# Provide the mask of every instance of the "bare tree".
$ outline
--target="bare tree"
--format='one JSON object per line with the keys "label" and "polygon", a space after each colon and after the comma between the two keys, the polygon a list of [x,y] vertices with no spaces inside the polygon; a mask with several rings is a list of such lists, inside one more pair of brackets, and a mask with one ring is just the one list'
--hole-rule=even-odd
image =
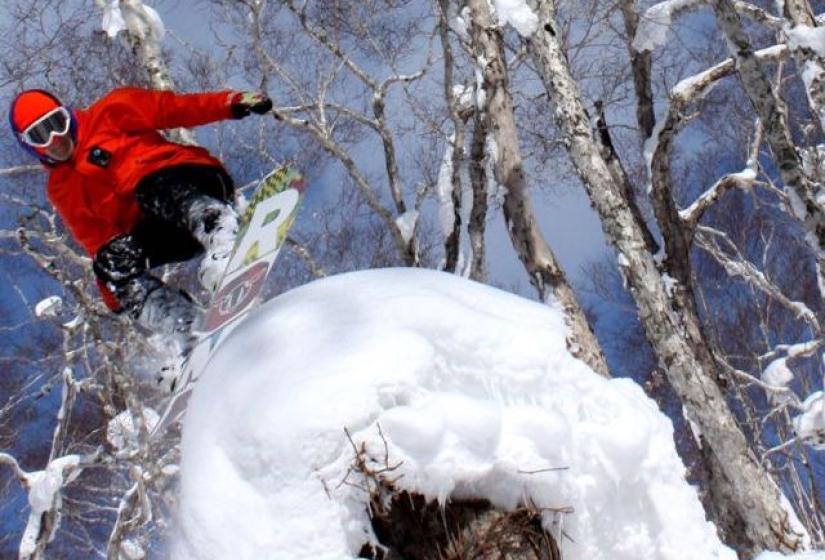
{"label": "bare tree", "polygon": [[562,305],[569,330],[568,346],[573,354],[579,357],[594,369],[604,375],[608,375],[608,368],[599,344],[592,332],[589,323],[556,258],[539,229],[532,202],[527,193],[528,187],[513,112],[512,101],[500,32],[495,28],[489,6],[485,0],[469,0],[466,5],[470,13],[470,32],[474,52],[483,80],[482,90],[485,101],[482,116],[495,144],[493,164],[496,179],[505,190],[503,210],[508,232],[514,247],[542,301],[556,300]]}
{"label": "bare tree", "polygon": [[[48,555],[120,558],[125,547],[134,552],[149,549],[156,528],[148,523],[168,507],[162,494],[175,473],[166,468],[178,460],[174,441],[148,442],[148,423],[152,418],[151,406],[160,395],[151,388],[151,376],[131,368],[135,356],[147,356],[155,352],[128,319],[111,316],[100,301],[91,270],[91,260],[81,254],[51,209],[43,201],[41,166],[13,165],[3,171],[3,211],[18,223],[0,228],[4,256],[23,254],[41,271],[40,283],[55,293],[37,304],[22,296],[24,290],[15,286],[24,304],[36,313],[41,330],[54,328],[62,340],[47,359],[32,361],[27,382],[0,396],[2,425],[16,420],[23,409],[58,392],[62,395],[54,408],[36,406],[53,415],[51,440],[26,444],[37,451],[32,458],[21,445],[10,446],[0,460],[29,498],[30,511],[25,530],[18,538],[20,558],[42,558]],[[10,34],[19,34],[19,40],[4,44],[4,83],[15,85],[10,95],[25,87],[46,87],[71,104],[87,102],[117,83],[143,84],[149,77],[118,41],[109,41],[102,33],[90,32],[86,22],[97,19],[93,3],[74,4],[46,1],[11,6]],[[90,519],[112,531],[107,544],[92,534]],[[116,446],[109,437],[110,429],[120,426],[129,436]],[[86,56],[99,56],[100,64],[89,70]],[[50,21],[55,27],[32,28],[32,21]],[[116,510],[108,506],[114,498],[122,503]],[[129,2],[130,9],[141,10],[141,2]],[[11,333],[21,329],[22,325],[11,325]],[[21,287],[31,276],[19,277]],[[8,153],[23,155],[14,147]],[[85,56],[66,56],[81,51]],[[4,491],[17,492],[11,485]]]}
{"label": "bare tree", "polygon": [[714,495],[718,510],[736,515],[744,534],[728,537],[758,549],[795,550],[802,545],[802,536],[795,533],[781,501],[781,492],[752,452],[747,440],[737,423],[716,380],[716,365],[707,344],[693,303],[687,242],[681,220],[668,190],[653,194],[658,223],[665,241],[666,259],[662,271],[645,243],[644,227],[631,210],[631,205],[601,155],[591,130],[578,87],[570,75],[563,49],[555,34],[555,7],[552,1],[532,2],[539,16],[539,26],[528,42],[532,57],[549,95],[557,124],[567,138],[571,158],[601,219],[605,234],[619,255],[619,265],[639,308],[639,314],[648,337],[661,365],[680,397],[690,417],[698,426],[709,449]]}

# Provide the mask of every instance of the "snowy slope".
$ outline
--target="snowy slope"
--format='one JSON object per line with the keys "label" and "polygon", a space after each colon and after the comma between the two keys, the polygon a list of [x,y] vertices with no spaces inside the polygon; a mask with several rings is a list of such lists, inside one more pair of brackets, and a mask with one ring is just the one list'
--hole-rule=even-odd
{"label": "snowy slope", "polygon": [[404,474],[398,485],[442,499],[465,496],[485,497],[507,509],[530,499],[543,508],[573,508],[572,514],[547,514],[545,525],[561,522],[568,539],[563,540],[564,559],[615,560],[735,559],[733,552],[721,545],[711,524],[706,522],[694,489],[684,482],[684,469],[673,448],[671,423],[631,380],[603,380],[566,351],[562,318],[557,310],[469,281],[434,271],[396,269],[353,273],[319,281],[276,297],[240,326],[220,349],[196,389],[184,426],[179,540],[172,544],[174,558],[223,559],[283,558],[350,559],[372,535],[359,489],[341,484],[354,457],[344,426],[378,458],[385,452],[378,424],[387,440],[392,464],[404,462],[393,475]]}

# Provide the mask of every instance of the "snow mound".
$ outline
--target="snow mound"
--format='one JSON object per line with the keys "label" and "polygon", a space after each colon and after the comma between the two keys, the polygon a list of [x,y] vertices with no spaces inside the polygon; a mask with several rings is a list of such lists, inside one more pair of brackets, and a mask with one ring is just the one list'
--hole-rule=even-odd
{"label": "snow mound", "polygon": [[386,448],[399,487],[440,499],[482,497],[505,509],[531,501],[538,507],[573,513],[544,513],[544,527],[570,537],[560,538],[565,559],[618,560],[734,559],[736,555],[719,542],[712,524],[706,521],[695,490],[684,481],[684,467],[675,453],[670,422],[630,379],[605,380],[567,353],[563,320],[559,310],[444,273],[407,268],[350,273],[312,283],[275,298],[237,328],[218,351],[193,394],[184,427],[178,540],[172,544],[172,558],[224,558],[351,559],[372,536],[362,490],[343,483],[355,456],[343,428],[374,457],[383,457]]}

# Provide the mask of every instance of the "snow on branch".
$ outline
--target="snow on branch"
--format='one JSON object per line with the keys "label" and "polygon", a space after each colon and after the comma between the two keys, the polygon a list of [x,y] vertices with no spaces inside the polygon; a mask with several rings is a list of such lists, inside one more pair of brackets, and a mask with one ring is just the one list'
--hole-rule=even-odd
{"label": "snow on branch", "polygon": [[[657,125],[654,133],[645,145],[645,156],[649,163],[657,157],[661,157],[664,145],[669,151],[669,143],[679,130],[684,119],[684,111],[688,104],[699,99],[708,93],[716,84],[720,80],[733,74],[735,70],[735,62],[733,58],[729,58],[720,63],[699,73],[682,80],[673,87],[668,95],[669,103],[665,113],[665,117]],[[754,54],[760,60],[780,60],[787,56],[788,48],[784,45],[776,45],[758,51]]]}
{"label": "snow on branch", "polygon": [[695,233],[696,226],[699,222],[707,209],[720,199],[723,194],[732,188],[737,188],[748,190],[754,185],[758,174],[759,151],[764,137],[764,125],[757,119],[749,156],[746,166],[743,170],[737,173],[727,174],[720,179],[687,208],[679,212],[681,218],[688,230],[688,235],[692,237]]}
{"label": "snow on branch", "polygon": [[699,221],[706,210],[722,196],[726,192],[732,188],[736,187],[746,189],[751,187],[756,179],[757,174],[755,169],[749,167],[737,173],[731,173],[724,176],[714,183],[710,188],[697,198],[690,206],[679,212],[680,217],[686,224],[688,228],[692,230]]}
{"label": "snow on branch", "polygon": [[821,391],[816,391],[807,397],[802,405],[803,413],[793,418],[794,431],[797,435],[796,440],[801,441],[816,450],[825,450],[825,394]]}
{"label": "snow on branch", "polygon": [[745,383],[758,387],[765,391],[770,400],[781,403],[785,406],[792,406],[801,409],[802,403],[800,399],[786,383],[772,383],[777,380],[771,376],[765,376],[763,371],[761,379],[731,365],[724,357],[718,356],[718,361],[728,373],[739,379]]}
{"label": "snow on branch", "polygon": [[773,360],[777,356],[783,354],[788,358],[792,358],[809,357],[813,355],[825,345],[825,338],[819,338],[810,341],[787,345],[777,345],[769,352],[764,354],[759,357],[760,361],[769,360]]}
{"label": "snow on branch", "polygon": [[672,25],[673,18],[682,13],[694,10],[706,4],[706,0],[666,0],[648,8],[641,17],[632,45],[635,50],[641,52],[653,50],[662,46],[666,43],[668,33]]}
{"label": "snow on branch", "polygon": [[[772,362],[762,371],[761,378],[768,384],[775,387],[782,387],[787,388],[789,384],[793,381],[794,377],[793,373],[787,364],[787,358],[780,358]],[[789,399],[788,395],[774,393],[769,393],[769,397],[773,401],[780,404],[787,401]]]}
{"label": "snow on branch", "polygon": [[512,25],[521,36],[528,38],[535,33],[538,26],[538,17],[531,9],[524,0],[493,0],[491,3],[493,17],[497,19],[499,25],[503,26],[508,24]]}
{"label": "snow on branch", "polygon": [[[684,80],[670,91],[670,100],[664,118],[657,123],[651,136],[645,142],[644,155],[649,167],[649,193],[664,242],[664,250],[661,255],[657,256],[674,279],[687,286],[690,282],[690,261],[689,256],[692,231],[685,231],[684,227],[687,223],[679,214],[672,191],[671,154],[674,148],[676,136],[686,120],[685,114],[690,103],[711,89],[721,78],[734,72],[735,67],[733,59],[729,59],[697,75]],[[698,219],[703,211],[723,192],[721,187],[729,187],[733,182],[726,181],[721,183],[705,197],[695,209],[695,215],[689,216]],[[775,49],[763,54],[767,56],[776,54]]]}
{"label": "snow on branch", "polygon": [[[676,136],[684,124],[687,106],[705,95],[722,79],[731,75],[736,70],[734,58],[730,58],[695,75],[684,79],[671,89],[669,96],[669,102],[663,118],[658,122],[652,134],[645,143],[644,155],[649,167],[649,176],[651,180],[648,191],[652,193],[667,191],[670,180],[670,157]],[[755,52],[756,57],[761,60],[775,60],[784,58],[789,51],[785,45],[777,45]],[[711,190],[708,197],[683,218],[698,219],[699,215],[714,199],[712,193],[721,194],[722,187],[731,186],[729,182],[725,184],[717,184],[715,191]]]}
{"label": "snow on branch", "polygon": [[[710,0],[666,0],[648,8],[641,16],[637,30],[631,46],[638,52],[652,51],[665,45],[675,17],[698,9],[708,4]],[[736,0],[733,5],[739,14],[772,29],[778,30],[782,28],[784,20],[769,13],[756,5],[740,0]]]}
{"label": "snow on branch", "polygon": [[439,168],[436,189],[436,194],[439,205],[439,221],[441,225],[442,233],[445,237],[449,236],[453,231],[455,216],[455,211],[452,193],[455,187],[452,182],[454,165],[454,147],[455,135],[453,134],[447,140],[445,144],[444,153],[441,164]]}
{"label": "snow on branch", "polygon": [[48,317],[56,317],[61,311],[63,304],[62,299],[58,296],[49,296],[51,297],[45,298],[38,303],[35,308],[35,316],[39,318]]}
{"label": "snow on branch", "polygon": [[72,454],[51,459],[43,470],[28,472],[24,471],[14,457],[6,453],[0,453],[0,465],[9,465],[13,470],[16,478],[27,492],[30,509],[29,518],[22,537],[19,550],[19,560],[41,558],[46,546],[52,539],[59,526],[62,501],[61,496],[62,489],[76,479],[84,467],[98,460],[98,452],[85,456]]}
{"label": "snow on branch", "polygon": [[[59,512],[62,501],[60,491],[65,485],[76,477],[82,459],[76,455],[69,455],[52,460],[44,470],[25,474],[26,478],[29,503],[31,510],[28,522],[24,531],[19,551],[19,558],[24,559],[38,557],[59,526],[59,519],[49,523],[47,518],[44,514],[48,512]],[[44,532],[49,536],[45,539],[41,536]]]}
{"label": "snow on branch", "polygon": [[778,30],[782,28],[785,22],[782,18],[772,15],[765,10],[751,3],[739,0],[734,0],[734,7],[739,14],[755,22],[766,26],[772,29]]}
{"label": "snow on branch", "polygon": [[133,34],[142,39],[147,39],[155,41],[161,41],[165,34],[165,27],[158,13],[140,0],[112,0],[108,5],[102,0],[97,0],[97,5],[103,9],[102,29],[112,38],[116,37],[122,30]]}

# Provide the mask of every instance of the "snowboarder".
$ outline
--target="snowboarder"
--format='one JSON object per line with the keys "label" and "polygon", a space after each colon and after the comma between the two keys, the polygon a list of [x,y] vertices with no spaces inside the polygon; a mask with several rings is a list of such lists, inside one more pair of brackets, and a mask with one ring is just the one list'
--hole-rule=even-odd
{"label": "snowboarder", "polygon": [[238,214],[234,207],[234,186],[222,163],[203,148],[178,144],[165,139],[158,130],[201,125],[221,120],[269,113],[273,102],[263,93],[229,91],[189,94],[131,88],[115,89],[87,108],[73,111],[53,95],[43,90],[25,90],[14,99],[9,112],[10,124],[21,146],[40,160],[49,173],[47,192],[48,198],[72,234],[93,260],[93,269],[105,303],[114,312],[126,312],[148,331],[169,336],[184,352],[193,339],[190,331],[201,312],[187,292],[168,286],[148,269],[171,262],[181,262],[205,252],[198,276],[205,289],[212,290],[218,282],[238,230]]}

